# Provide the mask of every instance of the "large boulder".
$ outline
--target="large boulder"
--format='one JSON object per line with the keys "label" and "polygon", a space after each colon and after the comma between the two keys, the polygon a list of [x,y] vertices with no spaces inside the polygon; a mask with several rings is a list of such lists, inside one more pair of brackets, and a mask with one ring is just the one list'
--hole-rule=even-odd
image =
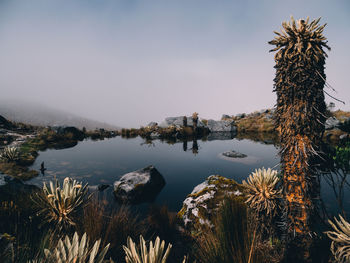
{"label": "large boulder", "polygon": [[209,120],[208,121],[207,126],[210,132],[236,132],[237,130],[237,128],[233,120],[226,120],[216,121],[211,119]]}
{"label": "large boulder", "polygon": [[196,186],[183,202],[183,206],[178,215],[183,221],[186,228],[191,229],[196,228],[196,226],[205,225],[212,226],[212,219],[215,218],[217,210],[222,203],[225,197],[229,195],[234,196],[238,198],[242,198],[243,194],[243,187],[233,180],[217,175],[211,175],[202,183]]}
{"label": "large boulder", "polygon": [[148,166],[148,167],[128,173],[122,176],[119,180],[114,183],[114,193],[118,201],[125,202],[133,203],[137,203],[153,201],[165,185],[165,181],[163,177],[154,166]]}
{"label": "large boulder", "polygon": [[[181,116],[177,117],[170,117],[166,118],[161,124],[157,125],[162,128],[166,128],[170,126],[181,127],[183,126],[183,120],[184,116]],[[187,125],[189,126],[193,126],[193,120],[191,116],[188,116],[187,119]],[[205,127],[204,123],[200,120],[198,120],[197,127]]]}
{"label": "large boulder", "polygon": [[338,128],[339,124],[340,126],[340,121],[338,119],[334,117],[332,117],[328,118],[325,122],[325,129],[328,130],[336,128]]}

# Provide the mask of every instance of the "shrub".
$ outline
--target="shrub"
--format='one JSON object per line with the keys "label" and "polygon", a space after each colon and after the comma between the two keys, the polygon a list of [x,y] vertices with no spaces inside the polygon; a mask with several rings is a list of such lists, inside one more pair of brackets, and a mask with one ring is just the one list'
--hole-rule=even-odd
{"label": "shrub", "polygon": [[60,239],[56,247],[52,253],[49,249],[45,249],[45,256],[48,260],[48,262],[76,263],[83,263],[87,262],[92,263],[102,263],[107,252],[109,248],[109,244],[105,247],[99,252],[101,240],[97,240],[91,248],[89,246],[89,241],[85,232],[80,240],[76,232],[71,240],[67,235],[64,240]]}
{"label": "shrub", "polygon": [[156,238],[154,245],[152,241],[150,242],[148,250],[144,238],[140,235],[140,249],[137,249],[136,245],[130,237],[128,237],[127,246],[123,246],[126,255],[125,257],[126,263],[165,263],[169,255],[172,246],[170,243],[164,253],[165,245],[165,241],[160,241],[159,237]]}
{"label": "shrub", "polygon": [[264,211],[267,215],[276,214],[276,208],[278,205],[278,199],[280,198],[282,191],[281,189],[277,189],[279,178],[276,170],[267,169],[263,168],[263,169],[256,170],[248,177],[247,181],[243,180],[243,185],[246,189],[247,195],[247,202],[250,208],[257,211],[259,213]]}
{"label": "shrub", "polygon": [[84,186],[76,181],[68,177],[67,176],[64,180],[62,188],[56,179],[55,186],[51,180],[49,184],[49,188],[44,182],[43,189],[43,193],[36,195],[38,197],[34,200],[41,209],[38,214],[44,214],[48,223],[52,222],[56,224],[61,228],[62,227],[66,228],[75,225],[74,219],[74,215],[82,206],[88,191],[87,184]]}
{"label": "shrub", "polygon": [[0,155],[0,160],[4,162],[14,162],[19,160],[20,155],[19,151],[17,147],[5,147],[1,154]]}
{"label": "shrub", "polygon": [[331,251],[334,257],[337,262],[345,263],[350,261],[350,224],[340,215],[339,214],[339,219],[338,221],[335,217],[335,223],[334,223],[330,220],[328,221],[329,223],[332,227],[334,231],[327,231],[326,233],[328,237],[332,240],[331,247]]}

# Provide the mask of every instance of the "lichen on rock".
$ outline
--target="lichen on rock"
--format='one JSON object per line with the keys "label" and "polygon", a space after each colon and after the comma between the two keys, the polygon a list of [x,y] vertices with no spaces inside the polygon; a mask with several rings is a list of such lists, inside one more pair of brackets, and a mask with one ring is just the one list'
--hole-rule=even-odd
{"label": "lichen on rock", "polygon": [[196,186],[191,193],[187,197],[184,201],[182,209],[178,213],[178,217],[181,218],[186,228],[191,229],[195,229],[202,225],[212,226],[213,224],[212,220],[216,215],[218,209],[222,203],[225,197],[230,196],[237,196],[237,198],[243,198],[243,187],[235,181],[218,175],[211,175],[202,183]]}

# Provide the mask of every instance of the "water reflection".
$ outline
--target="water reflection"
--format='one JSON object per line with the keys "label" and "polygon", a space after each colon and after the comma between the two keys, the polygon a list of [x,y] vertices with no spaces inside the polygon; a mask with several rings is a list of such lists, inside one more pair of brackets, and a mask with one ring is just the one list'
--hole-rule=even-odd
{"label": "water reflection", "polygon": [[[347,142],[342,145],[334,147],[336,148],[329,147],[326,149],[326,153],[322,163],[321,162],[320,176],[323,183],[322,187],[324,188],[322,192],[323,196],[321,199],[321,203],[323,212],[325,218],[331,218],[340,214],[345,218],[350,209],[349,196],[350,198],[350,184],[349,180],[350,168],[350,142]],[[335,201],[331,203],[329,202],[330,196],[332,196],[332,200]],[[325,205],[323,199],[327,198],[328,201]]]}

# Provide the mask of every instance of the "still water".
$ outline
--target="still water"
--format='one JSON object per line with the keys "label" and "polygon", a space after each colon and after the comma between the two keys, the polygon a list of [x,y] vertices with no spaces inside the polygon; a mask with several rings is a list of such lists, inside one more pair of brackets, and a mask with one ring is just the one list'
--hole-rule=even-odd
{"label": "still water", "polygon": [[[166,204],[172,211],[179,211],[185,198],[193,189],[197,185],[204,181],[209,175],[218,174],[233,179],[240,183],[254,170],[262,167],[279,169],[278,148],[272,144],[266,144],[245,139],[239,140],[235,138],[227,140],[197,141],[198,149],[191,140],[185,145],[181,142],[170,144],[155,139],[151,144],[146,144],[142,138],[125,139],[118,137],[101,141],[85,140],[72,148],[60,150],[48,150],[40,153],[32,168],[38,170],[43,161],[47,169],[44,175],[40,175],[27,183],[41,186],[44,181],[52,180],[56,177],[60,182],[68,176],[93,186],[101,184],[112,184],[124,174],[153,164],[164,177],[166,184],[153,203],[160,205]],[[340,205],[333,187],[328,184],[329,180],[321,179],[321,195],[328,212],[332,214],[338,213],[339,205],[343,206],[346,211],[350,211],[350,192],[347,184],[343,191]],[[220,155],[224,152],[233,150],[245,154],[247,158],[228,158]],[[113,198],[112,186],[105,192]]]}

